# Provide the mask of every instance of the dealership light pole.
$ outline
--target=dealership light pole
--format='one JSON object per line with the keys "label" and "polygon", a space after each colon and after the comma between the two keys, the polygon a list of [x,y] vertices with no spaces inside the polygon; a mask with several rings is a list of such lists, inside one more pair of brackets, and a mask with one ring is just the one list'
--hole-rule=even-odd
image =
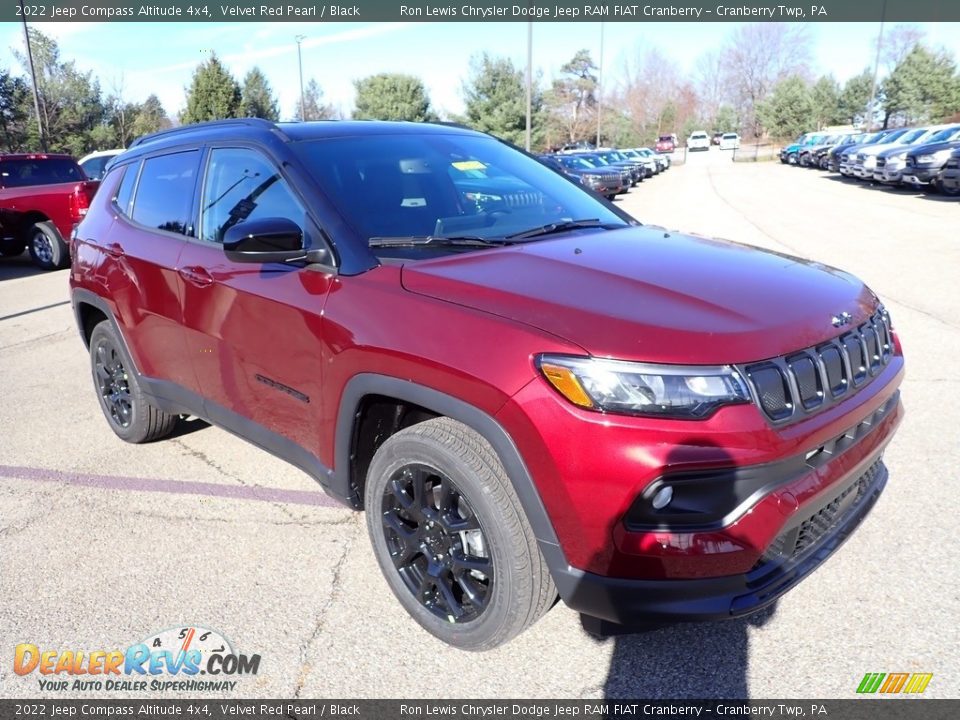
{"label": "dealership light pole", "polygon": [[299,76],[300,98],[300,120],[305,122],[305,108],[304,95],[303,72],[302,62],[301,43],[305,39],[306,35],[296,35],[295,38],[297,45],[298,58]]}
{"label": "dealership light pole", "polygon": [[527,56],[526,79],[526,116],[525,139],[525,149],[529,152],[531,148],[532,105],[532,37],[533,23],[529,20],[527,30]]}
{"label": "dealership light pole", "polygon": [[32,56],[32,52],[24,7],[23,0],[19,0],[20,12],[23,19],[23,28],[26,51],[32,83],[33,97],[38,126],[39,138],[42,149],[46,151],[47,147],[39,105],[39,98],[36,74]]}
{"label": "dealership light pole", "polygon": [[873,126],[873,118],[876,99],[878,75],[880,57],[884,27],[884,21],[887,2],[888,1],[884,0],[881,15],[880,29],[877,44],[877,48],[872,83],[870,100],[867,111],[868,113],[868,121],[867,130],[871,130]]}
{"label": "dealership light pole", "polygon": [[602,84],[603,66],[604,44],[604,23],[600,21],[600,40],[599,61],[597,91],[597,127],[596,146],[601,147],[601,121],[602,99]]}

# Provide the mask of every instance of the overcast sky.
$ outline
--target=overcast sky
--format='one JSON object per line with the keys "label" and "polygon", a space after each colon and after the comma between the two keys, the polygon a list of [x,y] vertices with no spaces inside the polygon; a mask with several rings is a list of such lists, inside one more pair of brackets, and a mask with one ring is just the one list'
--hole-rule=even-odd
{"label": "overcast sky", "polygon": [[[262,67],[279,99],[282,118],[292,118],[299,91],[295,35],[305,35],[302,48],[305,81],[315,77],[324,90],[326,101],[348,114],[353,105],[353,80],[382,71],[411,73],[423,79],[437,108],[448,113],[462,110],[461,85],[471,57],[483,51],[511,57],[518,67],[526,67],[527,23],[42,23],[40,29],[58,39],[64,59],[73,59],[81,69],[94,71],[106,93],[122,83],[126,99],[138,101],[155,92],[172,115],[184,106],[184,91],[196,66],[214,50],[239,80],[254,64]],[[604,27],[604,84],[612,86],[621,76],[625,62],[654,44],[685,72],[691,70],[702,51],[721,46],[735,23],[652,23],[606,22]],[[841,82],[873,63],[879,23],[809,23],[816,73],[832,73]],[[558,75],[560,66],[580,48],[590,49],[596,61],[600,56],[600,23],[535,23],[533,31],[534,68],[547,80]],[[946,47],[960,59],[960,23],[918,24],[932,45]],[[0,22],[0,67],[18,68],[10,48],[23,48],[22,25]]]}

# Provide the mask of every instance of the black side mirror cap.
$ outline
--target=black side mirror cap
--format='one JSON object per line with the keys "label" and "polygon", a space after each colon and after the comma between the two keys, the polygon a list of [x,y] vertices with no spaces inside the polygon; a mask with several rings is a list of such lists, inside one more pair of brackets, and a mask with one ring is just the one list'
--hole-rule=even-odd
{"label": "black side mirror cap", "polygon": [[330,256],[327,248],[313,249],[305,249],[303,245],[303,230],[289,218],[269,217],[239,223],[228,228],[224,233],[223,246],[226,257],[234,262],[261,263],[280,263],[299,262],[324,264],[329,262]]}

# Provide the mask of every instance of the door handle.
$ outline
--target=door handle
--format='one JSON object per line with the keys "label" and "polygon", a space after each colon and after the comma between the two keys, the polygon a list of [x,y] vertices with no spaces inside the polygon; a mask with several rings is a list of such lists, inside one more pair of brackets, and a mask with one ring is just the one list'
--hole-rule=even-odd
{"label": "door handle", "polygon": [[213,278],[205,268],[198,266],[183,267],[178,269],[178,274],[185,280],[196,286],[201,287],[207,286],[213,283]]}
{"label": "door handle", "polygon": [[114,258],[122,257],[125,253],[121,245],[117,243],[110,243],[102,248],[105,253]]}

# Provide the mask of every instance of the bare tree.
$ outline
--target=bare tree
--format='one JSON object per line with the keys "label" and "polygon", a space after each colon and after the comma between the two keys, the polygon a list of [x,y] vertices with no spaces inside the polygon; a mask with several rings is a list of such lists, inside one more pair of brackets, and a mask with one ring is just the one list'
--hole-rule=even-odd
{"label": "bare tree", "polygon": [[[887,71],[891,71],[903,61],[915,46],[922,43],[925,37],[924,31],[913,25],[900,24],[893,27],[889,32],[885,33],[881,47],[880,57]],[[874,40],[875,44],[880,42],[879,35]]]}
{"label": "bare tree", "polygon": [[642,140],[647,141],[671,128],[676,121],[676,102],[678,93],[683,81],[675,62],[664,55],[660,49],[654,46],[649,46],[642,51],[638,49],[634,58],[625,62],[623,88],[620,96],[627,109],[633,129]]}
{"label": "bare tree", "polygon": [[742,111],[748,127],[752,127],[755,136],[760,133],[760,126],[756,119],[756,107],[764,100],[777,82],[789,76],[798,75],[807,78],[811,58],[809,32],[804,25],[779,23],[754,23],[737,27],[730,35],[722,53],[724,75],[733,93],[736,104]]}
{"label": "bare tree", "polygon": [[692,81],[700,100],[700,109],[705,121],[709,121],[714,126],[721,107],[726,104],[733,104],[732,94],[729,85],[729,79],[725,71],[723,54],[716,50],[709,50],[700,55],[696,62],[692,77]]}

